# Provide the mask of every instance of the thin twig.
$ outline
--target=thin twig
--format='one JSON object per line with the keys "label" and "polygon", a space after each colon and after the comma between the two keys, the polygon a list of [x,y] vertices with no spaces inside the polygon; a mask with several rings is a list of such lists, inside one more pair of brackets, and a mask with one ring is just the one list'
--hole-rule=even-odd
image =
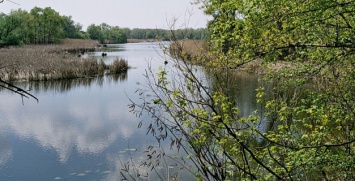
{"label": "thin twig", "polygon": [[37,98],[33,95],[27,91],[19,87],[5,81],[3,81],[0,77],[0,83],[6,84],[4,85],[0,85],[0,87],[3,87],[24,97],[28,98],[31,97],[37,101],[38,103],[38,98]]}
{"label": "thin twig", "polygon": [[[6,0],[14,4],[19,5],[21,5],[11,0]],[[3,2],[4,0],[1,1]]]}

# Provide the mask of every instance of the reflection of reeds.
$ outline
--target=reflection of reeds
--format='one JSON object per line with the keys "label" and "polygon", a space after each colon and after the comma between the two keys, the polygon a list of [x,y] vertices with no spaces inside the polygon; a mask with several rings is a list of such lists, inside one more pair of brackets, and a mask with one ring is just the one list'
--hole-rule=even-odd
{"label": "reflection of reeds", "polygon": [[[35,93],[33,94],[37,94],[40,92],[68,92],[74,88],[81,87],[88,87],[92,85],[102,85],[105,81],[112,82],[124,81],[127,80],[127,74],[125,73],[121,73],[119,74],[115,74],[107,76],[99,76],[87,78],[73,79],[57,80],[40,82],[38,81],[32,81],[28,83],[26,82],[18,82],[15,84],[21,87],[30,87],[30,89]],[[4,89],[0,89],[1,92]]]}
{"label": "reflection of reeds", "polygon": [[[99,75],[103,75],[105,71],[110,66],[106,66],[102,60],[98,62],[96,59],[86,60],[80,58],[78,54],[68,53],[71,52],[83,53],[83,51],[93,51],[97,45],[97,41],[83,40],[65,40],[63,44],[55,45],[30,45],[22,47],[13,47],[0,49],[0,77],[4,80],[10,81],[13,80],[47,80],[66,79],[91,76]],[[129,65],[125,64],[127,69]],[[110,70],[110,73],[115,73]],[[122,71],[124,68],[120,68]]]}

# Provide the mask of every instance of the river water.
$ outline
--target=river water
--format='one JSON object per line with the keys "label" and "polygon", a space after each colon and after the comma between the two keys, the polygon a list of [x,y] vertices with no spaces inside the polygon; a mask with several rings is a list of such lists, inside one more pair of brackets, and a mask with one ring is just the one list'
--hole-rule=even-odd
{"label": "river water", "polygon": [[[137,127],[140,121],[150,121],[147,117],[138,118],[129,110],[130,99],[138,100],[138,95],[134,93],[138,86],[137,82],[144,83],[146,81],[143,75],[149,64],[155,69],[160,66],[164,66],[164,56],[161,49],[157,43],[138,43],[134,44],[110,45],[104,61],[109,62],[117,58],[124,58],[132,68],[128,70],[127,74],[63,81],[37,82],[18,84],[27,89],[38,98],[39,103],[32,99],[23,99],[18,95],[5,90],[0,90],[0,180],[22,181],[55,180],[120,180],[120,170],[123,162],[131,160],[138,162],[144,158],[142,153],[146,148],[148,144],[156,144],[151,136],[146,135],[146,129]],[[246,115],[258,108],[253,101],[256,86],[255,79],[251,80],[241,77],[240,82],[246,86],[239,85],[240,89],[237,98],[243,107],[243,111]],[[87,55],[101,58],[101,52],[95,52]],[[171,68],[169,63],[166,68]]]}

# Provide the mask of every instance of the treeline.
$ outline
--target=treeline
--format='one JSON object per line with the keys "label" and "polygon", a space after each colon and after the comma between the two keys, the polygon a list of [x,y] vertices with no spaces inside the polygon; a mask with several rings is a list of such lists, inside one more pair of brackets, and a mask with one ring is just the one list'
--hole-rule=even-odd
{"label": "treeline", "polygon": [[127,43],[127,37],[124,30],[120,28],[117,26],[111,26],[105,23],[101,23],[100,25],[90,24],[92,25],[88,26],[87,31],[86,31],[90,39],[97,40],[101,43]]}
{"label": "treeline", "polygon": [[184,39],[191,39],[200,40],[205,39],[209,36],[208,31],[206,28],[202,28],[194,29],[191,28],[174,30],[156,29],[142,29],[136,28],[132,29],[126,28],[122,28],[125,32],[128,39],[155,39],[168,40],[175,39],[179,40]]}
{"label": "treeline", "polygon": [[82,25],[73,21],[71,16],[62,16],[57,12],[49,7],[43,8],[35,7],[29,12],[21,9],[13,11],[8,14],[0,13],[0,46],[12,45],[29,44],[44,44],[55,43],[59,42],[62,38],[74,38],[83,39],[88,37],[85,32],[81,31]]}
{"label": "treeline", "polygon": [[33,44],[48,44],[57,43],[66,38],[79,39],[90,39],[97,40],[101,43],[126,43],[128,39],[157,39],[164,40],[179,39],[206,39],[208,35],[207,29],[202,28],[196,29],[183,29],[175,30],[153,29],[137,29],[121,28],[117,26],[111,26],[105,23],[98,25],[93,24],[89,26],[86,31],[82,31],[82,25],[73,21],[71,16],[63,16],[50,7],[43,8],[35,7],[29,11],[18,9],[6,14],[0,12],[0,47],[12,45]]}
{"label": "treeline", "polygon": [[116,26],[112,27],[107,24],[103,23],[97,26],[93,24],[89,26],[86,32],[82,30],[82,25],[73,21],[71,16],[63,16],[51,8],[50,7],[42,8],[36,7],[29,11],[21,10],[22,9],[15,10],[8,14],[0,13],[0,46],[28,44],[48,44],[57,43],[66,38],[79,39],[90,39],[97,40],[101,43],[123,43],[127,42],[127,38],[123,30]]}

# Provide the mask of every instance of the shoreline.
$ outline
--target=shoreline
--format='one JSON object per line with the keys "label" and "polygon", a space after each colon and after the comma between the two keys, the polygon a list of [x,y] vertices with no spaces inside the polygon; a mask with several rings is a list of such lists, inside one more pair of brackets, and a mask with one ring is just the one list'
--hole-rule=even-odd
{"label": "shoreline", "polygon": [[156,39],[127,39],[127,43],[137,43],[152,42],[157,42],[161,40]]}

